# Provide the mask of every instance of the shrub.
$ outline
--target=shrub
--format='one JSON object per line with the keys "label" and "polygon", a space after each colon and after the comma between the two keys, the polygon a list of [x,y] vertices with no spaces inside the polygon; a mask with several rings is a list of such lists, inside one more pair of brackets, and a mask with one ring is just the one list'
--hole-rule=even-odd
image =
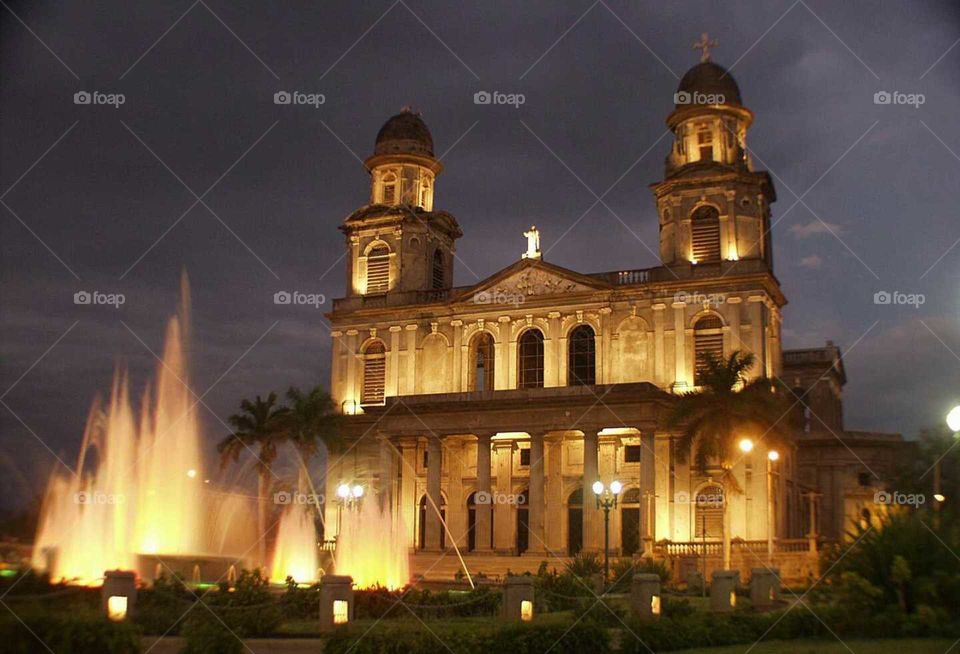
{"label": "shrub", "polygon": [[[7,613],[0,618],[0,640],[3,644],[3,651],[8,654],[32,654],[50,649],[58,654],[137,654],[140,650],[140,634],[138,629],[128,622],[112,622],[100,613],[90,611],[56,612],[32,610],[26,611],[17,610],[16,616]],[[46,648],[38,642],[38,638],[45,644]]]}
{"label": "shrub", "polygon": [[573,557],[568,569],[570,573],[586,581],[593,575],[603,573],[603,562],[597,553],[590,553],[580,552]]}
{"label": "shrub", "polygon": [[567,610],[576,608],[582,598],[592,597],[593,593],[589,586],[589,580],[576,577],[568,571],[561,574],[554,569],[548,573],[546,569],[546,564],[541,564],[538,573],[534,579],[537,605],[543,608],[541,612],[547,612]]}
{"label": "shrub", "polygon": [[269,589],[269,581],[257,570],[252,572],[244,570],[238,578],[232,591],[228,590],[227,583],[221,584],[219,591],[206,593],[199,596],[206,606],[198,606],[192,609],[185,621],[182,632],[187,640],[187,651],[191,653],[212,652],[216,654],[232,654],[239,645],[239,638],[270,636],[280,624],[282,615],[280,605],[272,596]]}
{"label": "shrub", "polygon": [[189,607],[196,599],[194,595],[184,587],[182,581],[176,578],[170,579],[163,575],[154,581],[152,587],[141,589],[138,594],[133,620],[146,634],[166,635],[178,635],[181,625],[181,619]]}
{"label": "shrub", "polygon": [[[410,617],[410,610],[422,618],[441,618],[495,615],[499,609],[502,593],[485,586],[468,591],[431,591],[427,589],[409,589],[405,591],[392,591],[381,587],[356,591],[354,609],[356,618]],[[398,600],[402,597],[402,605]]]}

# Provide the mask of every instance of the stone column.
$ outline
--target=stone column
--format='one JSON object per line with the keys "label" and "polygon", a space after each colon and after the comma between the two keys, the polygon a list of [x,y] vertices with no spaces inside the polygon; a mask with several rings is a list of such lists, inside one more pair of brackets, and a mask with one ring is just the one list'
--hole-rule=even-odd
{"label": "stone column", "polygon": [[546,472],[545,489],[546,516],[544,528],[546,544],[549,550],[556,552],[564,552],[563,525],[566,519],[563,494],[562,461],[563,438],[561,434],[553,435],[547,434],[545,438],[545,468]]}
{"label": "stone column", "polygon": [[493,496],[494,548],[498,553],[509,554],[515,552],[516,542],[516,523],[515,506],[506,501],[507,496],[513,493],[512,484],[512,460],[514,445],[513,440],[497,440],[492,443],[495,456],[496,480],[496,490]]}
{"label": "stone column", "polygon": [[594,427],[584,428],[583,449],[583,475],[582,479],[583,491],[583,550],[590,552],[600,552],[602,545],[602,536],[600,532],[602,528],[602,515],[596,504],[596,498],[591,488],[593,483],[599,478],[598,463],[598,429]]}
{"label": "stone column", "polygon": [[427,496],[425,516],[425,537],[424,550],[440,551],[440,534],[442,527],[438,513],[442,501],[441,496],[441,465],[442,457],[439,437],[427,436]]}
{"label": "stone column", "polygon": [[487,433],[477,434],[477,456],[476,469],[477,487],[475,517],[475,550],[479,552],[490,552],[491,548],[492,521],[491,488],[491,434]]}
{"label": "stone column", "polygon": [[383,435],[377,435],[380,450],[379,493],[379,504],[380,510],[388,515],[394,515],[397,467],[397,463],[394,449],[388,438]]}
{"label": "stone column", "polygon": [[655,470],[656,453],[654,432],[647,430],[641,432],[641,479],[640,483],[642,503],[641,520],[641,542],[643,546],[643,555],[647,557],[653,556],[653,545],[656,541],[656,512],[655,491],[656,487]]}
{"label": "stone column", "polygon": [[401,395],[400,390],[400,380],[401,376],[400,367],[400,334],[402,327],[398,325],[389,326],[390,342],[388,356],[389,365],[387,367],[387,374],[385,395],[389,397]]}
{"label": "stone column", "polygon": [[652,304],[654,329],[654,366],[656,383],[661,386],[666,386],[670,384],[665,370],[664,319],[664,312],[666,305],[662,303]]}
{"label": "stone column", "polygon": [[411,547],[415,546],[416,540],[415,526],[418,509],[416,502],[416,463],[417,445],[416,438],[408,438],[400,439],[399,446],[401,453],[400,478],[400,496],[398,504],[398,515],[405,526],[407,534],[407,544]]}
{"label": "stone column", "polygon": [[461,345],[462,337],[462,320],[452,320],[450,324],[453,331],[452,351],[453,365],[448,387],[453,392],[459,392],[467,388],[461,385],[462,377],[460,371],[466,369],[462,362],[462,349]]}
{"label": "stone column", "polygon": [[545,476],[544,445],[545,433],[530,433],[530,461],[528,498],[529,502],[528,514],[529,534],[527,554],[541,556],[545,553],[546,538],[544,521],[545,501]]}
{"label": "stone column", "polygon": [[684,383],[688,382],[688,377],[686,367],[687,355],[686,357],[685,334],[685,313],[686,303],[682,302],[674,302],[672,306],[674,310],[674,333],[675,355],[675,382],[680,383]]}
{"label": "stone column", "polygon": [[405,366],[406,370],[400,385],[402,394],[411,395],[415,393],[416,385],[416,343],[418,324],[409,324],[405,326],[407,335],[405,352],[406,358]]}
{"label": "stone column", "polygon": [[464,456],[463,440],[459,437],[447,437],[444,443],[447,478],[447,492],[446,521],[449,529],[448,542],[451,535],[455,540],[458,548],[465,551],[467,543],[468,520],[463,480]]}

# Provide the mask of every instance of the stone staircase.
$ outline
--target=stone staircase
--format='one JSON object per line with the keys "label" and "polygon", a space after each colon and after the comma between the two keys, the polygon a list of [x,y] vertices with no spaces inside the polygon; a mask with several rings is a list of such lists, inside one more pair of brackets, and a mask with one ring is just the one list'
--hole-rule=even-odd
{"label": "stone staircase", "polygon": [[[561,572],[570,561],[570,557],[538,556],[519,556],[464,553],[463,557],[470,574],[475,576],[480,573],[495,581],[506,577],[508,570],[514,574],[528,572],[535,574],[542,561],[547,561],[549,569],[555,568]],[[445,552],[418,552],[410,556],[410,572],[413,579],[421,578],[427,581],[453,581],[457,572],[463,569],[455,551],[450,550]]]}

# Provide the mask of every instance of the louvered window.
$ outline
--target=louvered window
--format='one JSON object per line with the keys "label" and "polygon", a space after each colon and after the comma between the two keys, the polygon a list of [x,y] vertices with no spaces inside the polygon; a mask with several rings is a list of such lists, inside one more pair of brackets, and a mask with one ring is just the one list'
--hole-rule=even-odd
{"label": "louvered window", "polygon": [[702,376],[707,367],[707,363],[710,357],[719,362],[723,360],[723,336],[721,320],[715,316],[706,316],[697,321],[694,330],[695,352],[695,384],[700,385],[702,381]]}
{"label": "louvered window", "polygon": [[392,173],[390,173],[384,176],[382,184],[382,195],[381,202],[384,204],[396,204],[398,179],[396,175]]}
{"label": "louvered window", "polygon": [[432,270],[432,283],[433,289],[439,290],[445,288],[445,265],[443,252],[439,248],[434,251]]}
{"label": "louvered window", "polygon": [[389,290],[389,273],[390,263],[389,259],[390,255],[389,251],[386,247],[378,246],[371,250],[367,256],[367,278],[366,293],[371,294],[384,293]]}
{"label": "louvered window", "polygon": [[696,210],[693,215],[691,221],[693,252],[693,260],[699,263],[714,261],[719,261],[721,257],[719,214],[716,208],[709,206],[703,206]]}
{"label": "louvered window", "polygon": [[718,486],[709,486],[702,489],[695,498],[695,538],[723,538],[723,503],[725,499],[722,488]]}
{"label": "louvered window", "polygon": [[384,404],[385,394],[385,368],[386,358],[384,345],[379,342],[374,342],[367,347],[363,356],[363,375],[361,405]]}
{"label": "louvered window", "polygon": [[700,156],[700,160],[705,161],[709,161],[713,160],[713,140],[711,131],[708,129],[698,131],[697,138]]}

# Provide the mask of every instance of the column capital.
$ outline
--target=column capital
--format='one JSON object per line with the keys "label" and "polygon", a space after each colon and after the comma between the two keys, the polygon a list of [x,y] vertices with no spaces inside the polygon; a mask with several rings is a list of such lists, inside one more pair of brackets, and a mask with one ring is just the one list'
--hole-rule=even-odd
{"label": "column capital", "polygon": [[413,331],[417,330],[419,326],[415,323],[411,324],[408,324],[404,326],[405,329],[409,331]]}
{"label": "column capital", "polygon": [[453,319],[455,320],[451,320],[450,325],[453,327],[459,327],[463,325],[463,321],[458,319]]}
{"label": "column capital", "polygon": [[394,325],[389,327],[389,331],[392,333],[400,332],[403,328],[398,325]]}
{"label": "column capital", "polygon": [[742,298],[738,296],[733,296],[725,299],[726,304],[738,304],[743,302]]}
{"label": "column capital", "polygon": [[667,304],[663,303],[655,303],[651,305],[651,307],[654,311],[661,311],[665,309]]}
{"label": "column capital", "polygon": [[343,332],[339,330],[331,330],[330,334],[332,338],[338,338],[342,336]]}
{"label": "column capital", "polygon": [[501,449],[508,448],[512,450],[516,447],[516,441],[513,439],[500,439],[494,440],[492,442],[494,449]]}
{"label": "column capital", "polygon": [[672,302],[671,306],[675,309],[683,309],[687,306],[687,302],[678,301],[676,302]]}
{"label": "column capital", "polygon": [[356,329],[347,329],[345,333],[346,333],[347,336],[354,336],[358,335],[359,331]]}
{"label": "column capital", "polygon": [[614,444],[619,445],[621,442],[621,436],[618,434],[598,434],[598,443],[602,445],[605,444]]}

